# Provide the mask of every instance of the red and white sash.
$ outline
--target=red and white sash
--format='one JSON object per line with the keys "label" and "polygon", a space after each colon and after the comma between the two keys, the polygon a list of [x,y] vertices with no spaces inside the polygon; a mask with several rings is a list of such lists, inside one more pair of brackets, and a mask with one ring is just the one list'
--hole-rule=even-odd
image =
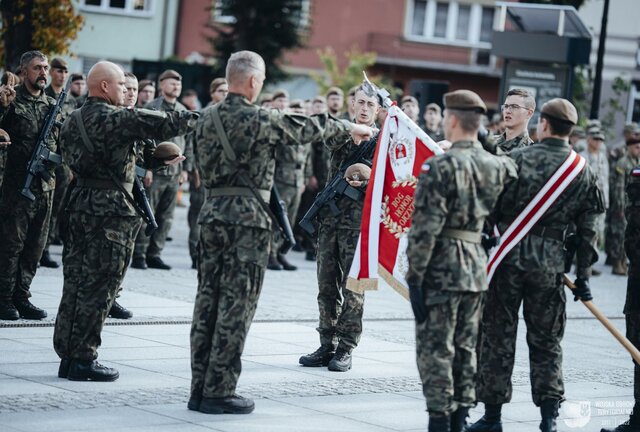
{"label": "red and white sash", "polygon": [[490,282],[498,266],[507,255],[529,232],[583,169],[586,164],[586,160],[572,150],[567,158],[525,208],[508,227],[502,235],[500,244],[491,251],[487,268],[488,280]]}

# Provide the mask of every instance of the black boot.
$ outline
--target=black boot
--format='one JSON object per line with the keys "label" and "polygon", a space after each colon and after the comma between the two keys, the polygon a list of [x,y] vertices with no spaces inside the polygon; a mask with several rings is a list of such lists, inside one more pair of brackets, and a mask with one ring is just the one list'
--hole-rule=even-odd
{"label": "black boot", "polygon": [[316,254],[315,251],[307,251],[305,255],[305,260],[308,261],[316,262],[317,260]]}
{"label": "black boot", "polygon": [[559,402],[558,400],[551,399],[547,399],[542,402],[540,406],[540,410],[542,418],[540,425],[540,430],[543,432],[557,432],[556,420],[558,416]]}
{"label": "black boot", "polygon": [[220,398],[203,398],[200,403],[198,410],[203,413],[210,414],[222,414],[226,413],[235,414],[249,414],[254,410],[255,406],[253,400],[237,395]]}
{"label": "black boot", "polygon": [[328,364],[328,370],[336,372],[345,372],[351,369],[352,365],[352,356],[350,352],[340,347],[336,350],[335,354]]}
{"label": "black boot", "polygon": [[640,408],[637,401],[632,412],[629,419],[615,428],[614,429],[602,428],[600,432],[640,432]]}
{"label": "black boot", "polygon": [[450,432],[450,417],[445,415],[429,415],[428,432]]}
{"label": "black boot", "polygon": [[274,255],[270,255],[269,258],[267,269],[272,270],[274,270],[278,271],[283,270],[282,266]]}
{"label": "black boot", "polygon": [[302,365],[308,367],[314,367],[327,366],[335,354],[335,348],[330,345],[321,345],[316,351],[310,354],[300,357],[299,362]]}
{"label": "black boot", "polygon": [[48,250],[44,250],[40,260],[40,264],[42,267],[53,268],[58,268],[60,264],[52,259]]}
{"label": "black boot", "polygon": [[277,257],[278,262],[281,264],[283,269],[289,271],[293,271],[297,270],[297,266],[296,266],[292,264],[287,260],[285,255],[281,254],[278,254]]}
{"label": "black boot", "polygon": [[466,427],[466,431],[471,432],[502,432],[501,413],[502,404],[485,404],[485,413],[483,417],[473,424]]}
{"label": "black boot", "polygon": [[469,415],[469,407],[460,407],[455,411],[453,412],[450,418],[450,432],[461,432],[466,431],[466,427],[467,423],[466,420]]}
{"label": "black boot", "polygon": [[19,320],[19,313],[12,301],[0,301],[0,320]]}
{"label": "black boot", "polygon": [[167,270],[171,270],[171,266],[168,265],[158,256],[154,257],[148,257],[146,261],[148,268]]}
{"label": "black boot", "polygon": [[47,312],[37,307],[31,303],[28,299],[24,298],[25,299],[14,299],[13,303],[18,311],[21,318],[35,320],[39,320],[47,317]]}
{"label": "black boot", "polygon": [[61,359],[58,371],[58,377],[61,378],[67,378],[71,361],[70,359],[63,359],[65,358]]}
{"label": "black boot", "polygon": [[133,258],[131,262],[131,268],[140,269],[147,269],[148,267],[144,258]]}
{"label": "black boot", "polygon": [[72,381],[98,381],[109,382],[117,380],[119,377],[119,372],[115,369],[106,367],[94,360],[89,360],[85,361],[81,360],[73,359],[69,367],[67,378]]}
{"label": "black boot", "polygon": [[125,308],[115,301],[114,302],[109,312],[108,316],[112,318],[119,319],[129,319],[133,316],[132,312]]}

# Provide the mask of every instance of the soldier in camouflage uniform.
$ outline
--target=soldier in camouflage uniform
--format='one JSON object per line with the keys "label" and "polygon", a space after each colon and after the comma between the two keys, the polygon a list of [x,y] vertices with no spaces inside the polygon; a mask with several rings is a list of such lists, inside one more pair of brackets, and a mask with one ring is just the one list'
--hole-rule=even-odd
{"label": "soldier in camouflage uniform", "polygon": [[626,141],[627,145],[626,154],[615,163],[613,171],[611,172],[610,209],[608,248],[609,256],[612,260],[612,273],[616,275],[627,276],[627,259],[624,252],[624,234],[626,223],[625,212],[626,202],[625,189],[628,183],[631,170],[640,163],[640,130],[638,130],[639,134],[633,135]]}
{"label": "soldier in camouflage uniform", "polygon": [[[39,51],[30,51],[23,54],[20,61],[24,82],[13,91],[8,89],[5,97],[0,100],[0,126],[8,132],[13,142],[7,149],[7,161],[0,201],[0,270],[0,319],[9,320],[16,320],[20,317],[28,319],[42,319],[48,315],[45,311],[34,306],[29,300],[31,294],[29,289],[46,243],[55,183],[54,166],[48,168],[52,180],[46,181],[36,178],[30,188],[35,197],[33,202],[23,197],[20,192],[25,182],[27,165],[35,148],[39,134],[49,110],[56,102],[44,94],[49,68],[47,57]],[[49,138],[48,147],[54,153],[57,149],[57,130]]]}
{"label": "soldier in camouflage uniform", "polygon": [[[335,201],[341,213],[335,217],[328,208],[322,209],[318,218],[319,224],[318,235],[317,260],[319,323],[320,346],[315,352],[301,357],[298,363],[310,367],[328,366],[329,370],[342,372],[350,370],[352,363],[352,352],[359,342],[362,331],[362,320],[364,300],[364,294],[348,290],[345,286],[359,236],[364,201],[354,201],[344,196]],[[379,102],[376,95],[367,93],[366,87],[360,86],[354,95],[355,121],[360,124],[373,126],[380,108]],[[324,141],[330,153],[330,167],[328,179],[332,179],[346,161],[357,149],[354,141],[336,138]],[[366,192],[367,181],[363,181],[358,187],[361,191]],[[373,160],[373,148],[371,154],[365,157]]]}
{"label": "soldier in camouflage uniform", "polygon": [[[241,355],[258,300],[268,258],[272,222],[254,194],[267,201],[274,179],[276,150],[281,146],[348,136],[348,129],[358,139],[371,135],[371,129],[334,120],[325,115],[311,118],[258,107],[254,105],[265,78],[265,63],[258,54],[248,51],[233,53],[227,64],[226,74],[230,94],[219,104],[205,108],[196,129],[197,157],[207,198],[199,217],[201,227],[198,269],[198,286],[191,331],[191,395],[188,405],[189,409],[211,414],[230,413],[251,413],[255,407],[253,401],[234,394],[241,369]],[[232,145],[233,158],[221,134],[222,129]],[[219,118],[220,128],[215,124]]]}
{"label": "soldier in camouflage uniform", "polygon": [[487,290],[486,273],[487,256],[480,242],[484,221],[494,207],[503,188],[517,177],[515,164],[510,159],[497,157],[484,150],[476,137],[486,106],[477,94],[467,90],[460,90],[444,95],[444,134],[453,144],[446,154],[436,156],[424,163],[415,194],[415,206],[407,251],[409,269],[406,278],[410,288],[411,300],[416,320],[417,361],[429,413],[429,431],[461,431],[470,407],[475,406],[476,341],[485,291]]}
{"label": "soldier in camouflage uniform", "polygon": [[[540,407],[542,418],[541,431],[555,431],[559,404],[564,398],[561,342],[566,322],[565,305],[566,301],[562,279],[564,268],[564,237],[569,224],[574,223],[577,229],[577,262],[575,299],[591,300],[588,282],[591,264],[597,259],[597,253],[593,246],[596,233],[598,215],[604,211],[604,205],[595,174],[587,164],[527,234],[505,257],[495,271],[488,294],[482,321],[483,336],[478,371],[477,398],[485,404],[485,416],[469,427],[469,431],[501,431],[501,406],[510,401],[512,393],[511,377],[514,363],[519,307],[523,304],[529,350],[532,397],[535,404]],[[543,104],[537,128],[540,142],[511,152],[509,156],[517,163],[520,178],[506,188],[492,218],[501,233],[516,218],[568,157],[571,151],[567,139],[578,118],[576,109],[569,101],[557,98]]]}
{"label": "soldier in camouflage uniform", "polygon": [[536,106],[535,100],[529,91],[522,89],[515,88],[508,91],[506,99],[501,107],[503,115],[505,127],[505,131],[496,138],[495,142],[498,154],[507,153],[515,149],[525,147],[533,143],[528,134],[528,124],[535,110]]}
{"label": "soldier in camouflage uniform", "polygon": [[[626,320],[626,336],[636,347],[640,349],[640,164],[631,170],[629,181],[626,189],[627,199],[626,214],[625,249],[629,262],[629,275],[627,283],[627,294],[623,312]],[[602,428],[600,432],[640,432],[640,365],[634,362],[634,395],[635,403],[629,420],[613,429]]]}
{"label": "soldier in camouflage uniform", "polygon": [[[125,75],[118,65],[108,62],[98,62],[88,74],[89,96],[81,108],[65,121],[61,133],[63,156],[77,177],[76,185],[72,191],[66,209],[70,220],[63,256],[64,286],[56,320],[53,340],[56,352],[61,359],[59,376],[74,380],[114,381],[119,375],[116,370],[102,366],[96,361],[102,327],[122,281],[129,261],[140,219],[124,194],[130,194],[133,183],[136,156],[135,141],[143,139],[164,139],[189,132],[194,126],[197,115],[189,112],[164,113],[147,110],[138,110],[122,107],[125,91]],[[184,159],[181,155],[172,161],[177,164]],[[85,141],[81,124],[87,132]]]}
{"label": "soldier in camouflage uniform", "polygon": [[[65,162],[55,168],[56,180],[47,244],[40,260],[40,265],[44,267],[56,268],[60,265],[50,257],[49,250],[49,246],[53,243],[60,244],[60,236],[58,222],[59,217],[64,217],[61,205],[70,182],[73,175]],[[66,83],[68,75],[68,65],[62,58],[53,58],[50,64],[51,83],[45,90],[45,94],[55,100],[57,100]],[[69,116],[76,108],[76,100],[68,93],[61,111],[61,122]]]}
{"label": "soldier in camouflage uniform", "polygon": [[[187,180],[187,171],[193,172],[193,153],[190,136],[175,136],[169,140],[180,147],[187,159],[184,165],[173,165],[165,167],[153,173],[152,182],[149,188],[149,200],[158,224],[158,228],[149,238],[141,231],[137,236],[132,263],[133,268],[143,269],[150,268],[168,270],[172,268],[162,260],[160,256],[172,225],[179,186]],[[166,112],[183,111],[188,109],[176,100],[181,91],[181,76],[178,72],[171,70],[166,70],[158,77],[163,94],[149,103],[144,108]]]}
{"label": "soldier in camouflage uniform", "polygon": [[430,103],[425,107],[424,120],[424,130],[430,138],[436,142],[436,143],[444,139],[444,135],[441,128],[442,116],[441,109],[439,105],[435,103]]}

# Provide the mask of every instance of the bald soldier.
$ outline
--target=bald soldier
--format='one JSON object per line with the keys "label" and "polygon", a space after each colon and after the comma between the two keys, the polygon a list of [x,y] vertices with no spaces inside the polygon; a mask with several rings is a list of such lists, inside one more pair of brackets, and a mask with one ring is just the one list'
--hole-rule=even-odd
{"label": "bald soldier", "polygon": [[[571,240],[577,251],[577,264],[574,299],[592,300],[589,287],[590,267],[597,258],[597,253],[593,246],[597,228],[597,218],[605,209],[594,171],[585,163],[580,171],[519,242],[512,242],[513,248],[506,254],[493,275],[485,306],[486,312],[482,318],[482,338],[478,368],[477,389],[478,399],[485,403],[485,414],[479,421],[468,427],[468,431],[502,431],[501,406],[510,401],[512,396],[511,376],[514,364],[519,308],[523,305],[529,351],[532,400],[540,409],[542,420],[539,428],[544,432],[555,431],[559,405],[564,399],[561,344],[566,322],[566,301],[562,277],[565,270],[564,265],[565,234],[570,223],[576,224],[576,237]],[[568,139],[572,129],[578,122],[578,115],[574,106],[565,99],[555,98],[543,105],[537,127],[540,142],[514,150],[508,154],[516,162],[519,172],[518,180],[507,186],[491,219],[502,234],[512,224],[569,157],[578,157],[569,146]]]}
{"label": "bald soldier", "polygon": [[[136,150],[135,141],[145,139],[165,140],[174,136],[187,133],[194,127],[197,114],[186,111],[169,113],[123,107],[126,81],[122,69],[114,63],[103,61],[93,66],[87,77],[89,91],[87,101],[64,122],[61,133],[63,157],[77,176],[77,183],[70,195],[66,209],[69,218],[67,235],[63,256],[64,286],[56,320],[53,340],[55,350],[61,360],[58,376],[76,381],[115,381],[119,376],[118,371],[104,366],[97,362],[97,350],[101,342],[100,336],[104,322],[122,282],[133,249],[134,237],[142,221],[132,206],[131,194],[135,172]],[[179,163],[185,158],[179,155],[168,163]]]}
{"label": "bald soldier", "polygon": [[484,150],[476,138],[487,107],[477,94],[468,90],[458,90],[444,95],[444,132],[446,139],[452,143],[451,148],[444,154],[433,157],[423,164],[415,195],[413,216],[407,251],[409,270],[406,277],[416,321],[417,361],[429,414],[429,432],[462,431],[470,407],[475,406],[476,343],[484,296],[488,288],[486,280],[487,255],[481,244],[481,233],[485,220],[494,207],[505,185],[514,181],[517,176],[516,167],[512,160],[495,156]]}
{"label": "bald soldier", "polygon": [[254,104],[263,86],[265,78],[265,63],[259,55],[250,51],[240,51],[231,55],[225,71],[230,93],[222,102],[204,109],[196,130],[197,157],[207,198],[200,214],[200,252],[198,266],[198,285],[191,330],[191,394],[187,408],[209,414],[235,413],[246,414],[254,411],[254,402],[235,393],[241,369],[241,356],[260,293],[268,257],[272,222],[265,208],[274,182],[275,154],[279,147],[338,137],[345,139],[351,134],[358,143],[372,135],[372,128],[334,120],[326,115],[307,117],[278,110],[261,108]]}

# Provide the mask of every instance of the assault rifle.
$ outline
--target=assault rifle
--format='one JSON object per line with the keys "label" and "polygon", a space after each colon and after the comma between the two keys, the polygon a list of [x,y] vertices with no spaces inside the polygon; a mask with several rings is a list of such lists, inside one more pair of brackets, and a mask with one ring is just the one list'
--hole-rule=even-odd
{"label": "assault rifle", "polygon": [[150,236],[157,230],[158,226],[152,209],[149,202],[144,186],[141,180],[146,175],[146,170],[143,168],[136,165],[135,167],[134,184],[132,192],[134,203],[138,206],[140,211],[138,213],[142,215],[143,220],[147,225],[145,229],[145,235]]}
{"label": "assault rifle", "polygon": [[50,150],[47,143],[54,126],[60,128],[62,124],[56,120],[66,99],[71,82],[69,79],[67,84],[60,93],[55,105],[50,108],[40,133],[30,160],[27,165],[27,175],[21,194],[31,201],[35,201],[35,197],[31,191],[30,187],[34,179],[38,177],[46,181],[50,181],[51,177],[47,169],[53,166],[59,166],[62,162],[61,155]]}
{"label": "assault rifle", "polygon": [[280,195],[275,183],[272,187],[270,196],[269,207],[274,216],[280,231],[284,239],[284,242],[277,253],[285,255],[290,249],[296,245],[296,241],[289,219],[287,215],[286,206]]}

